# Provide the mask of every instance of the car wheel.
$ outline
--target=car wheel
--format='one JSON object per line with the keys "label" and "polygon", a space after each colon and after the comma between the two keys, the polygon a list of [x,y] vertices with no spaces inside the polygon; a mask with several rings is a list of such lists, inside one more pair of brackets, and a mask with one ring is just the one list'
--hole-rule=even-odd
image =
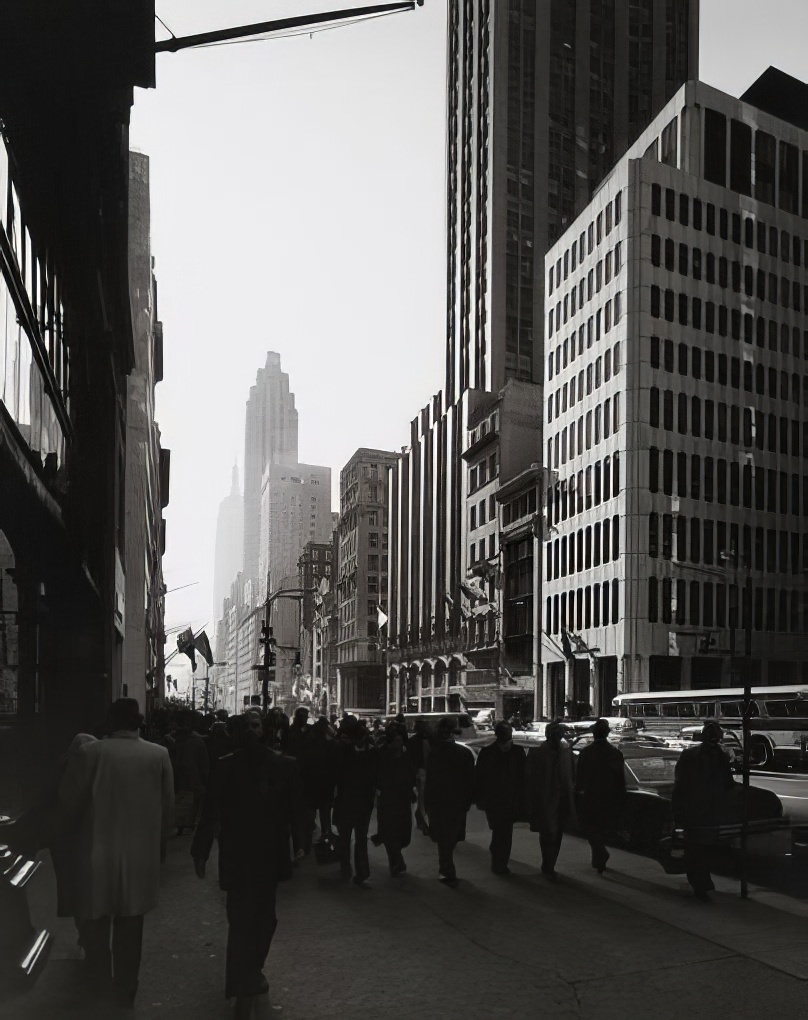
{"label": "car wheel", "polygon": [[773,750],[767,740],[760,738],[753,738],[750,743],[750,764],[754,767],[759,767],[767,765],[771,762],[773,755]]}

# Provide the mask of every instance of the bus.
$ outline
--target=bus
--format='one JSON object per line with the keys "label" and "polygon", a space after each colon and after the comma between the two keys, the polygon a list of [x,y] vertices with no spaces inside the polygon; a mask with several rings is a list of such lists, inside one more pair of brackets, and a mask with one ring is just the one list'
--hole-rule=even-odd
{"label": "bus", "polygon": [[[709,719],[716,719],[724,728],[740,734],[742,727],[744,690],[737,688],[622,693],[613,698],[614,714],[633,720],[637,727],[664,736],[678,736],[684,728],[702,724]],[[783,764],[797,765],[808,761],[808,686],[789,685],[782,686],[753,687],[751,691],[750,742],[750,759],[753,766],[758,768],[773,764],[776,751]]]}

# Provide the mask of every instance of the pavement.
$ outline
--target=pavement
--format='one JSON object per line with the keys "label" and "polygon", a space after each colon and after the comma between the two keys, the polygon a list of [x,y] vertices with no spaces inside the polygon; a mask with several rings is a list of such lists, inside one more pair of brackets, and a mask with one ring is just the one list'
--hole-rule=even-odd
{"label": "pavement", "polygon": [[[411,1015],[423,1020],[554,1017],[608,1020],[612,1018],[757,1017],[771,1011],[794,1018],[808,1015],[808,902],[752,885],[748,900],[740,900],[737,881],[718,875],[711,903],[694,900],[683,876],[667,876],[655,862],[614,849],[603,877],[591,869],[587,843],[565,835],[555,885],[540,875],[538,837],[523,826],[516,827],[510,877],[491,874],[484,816],[472,810],[467,841],[456,852],[460,885],[452,890],[437,881],[437,848],[417,831],[406,853],[409,872],[395,880],[388,875],[384,850],[371,847],[371,889],[361,889],[340,879],[336,865],[318,866],[310,856],[295,868],[295,878],[278,889],[278,928],[266,968],[273,1014],[284,1020],[388,1020]],[[49,866],[34,880],[30,896],[33,920],[54,930],[54,945],[46,969],[32,989],[0,1004],[0,1020],[104,1020],[114,1016],[172,1020],[227,1020],[232,1010],[222,995],[226,922],[213,859],[204,882],[194,876],[187,835],[171,840],[159,907],[146,920],[140,990],[134,1009],[89,1005],[80,995],[80,959],[71,922],[54,918],[55,888]]]}

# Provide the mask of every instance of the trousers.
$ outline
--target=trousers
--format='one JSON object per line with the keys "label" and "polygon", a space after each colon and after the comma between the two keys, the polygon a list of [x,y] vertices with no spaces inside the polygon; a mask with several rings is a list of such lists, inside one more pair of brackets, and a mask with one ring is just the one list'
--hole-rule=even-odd
{"label": "trousers", "polygon": [[226,958],[225,997],[260,995],[267,991],[268,985],[262,972],[268,955],[272,939],[277,926],[276,907],[276,883],[267,881],[241,888],[228,890],[226,901],[228,928]]}
{"label": "trousers", "polygon": [[111,980],[116,991],[126,998],[133,1000],[137,991],[139,970],[142,951],[143,915],[125,917],[108,915],[88,920],[81,919],[77,922],[81,943],[84,949],[88,972],[94,982],[102,986]]}
{"label": "trousers", "polygon": [[491,867],[494,872],[502,872],[507,868],[512,850],[513,830],[513,821],[507,818],[503,819],[500,815],[487,811],[486,814],[489,827],[491,831],[491,839],[489,847],[491,858]]}

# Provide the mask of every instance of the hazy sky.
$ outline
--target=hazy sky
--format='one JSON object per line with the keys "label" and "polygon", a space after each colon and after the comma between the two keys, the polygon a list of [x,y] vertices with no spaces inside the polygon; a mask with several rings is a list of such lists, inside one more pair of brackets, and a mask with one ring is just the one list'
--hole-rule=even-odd
{"label": "hazy sky", "polygon": [[[299,409],[301,461],[331,466],[336,510],[340,468],[360,445],[395,450],[408,442],[410,421],[442,385],[444,320],[444,178],[445,0],[425,0],[424,8],[323,32],[157,55],[157,89],[136,91],[130,144],[151,157],[152,244],[165,339],[165,379],[158,387],[157,417],[172,458],[164,569],[168,588],[193,585],[167,596],[167,626],[206,626],[213,641],[212,583],[215,525],[219,501],[229,492],[232,464],[243,461],[244,409],[248,391],[268,349],[279,351]],[[737,96],[770,64],[808,81],[808,3],[801,0],[701,0],[701,79]],[[335,4],[304,0],[156,0],[157,13],[176,36],[334,8]],[[184,655],[167,669],[176,676],[189,672]]]}

